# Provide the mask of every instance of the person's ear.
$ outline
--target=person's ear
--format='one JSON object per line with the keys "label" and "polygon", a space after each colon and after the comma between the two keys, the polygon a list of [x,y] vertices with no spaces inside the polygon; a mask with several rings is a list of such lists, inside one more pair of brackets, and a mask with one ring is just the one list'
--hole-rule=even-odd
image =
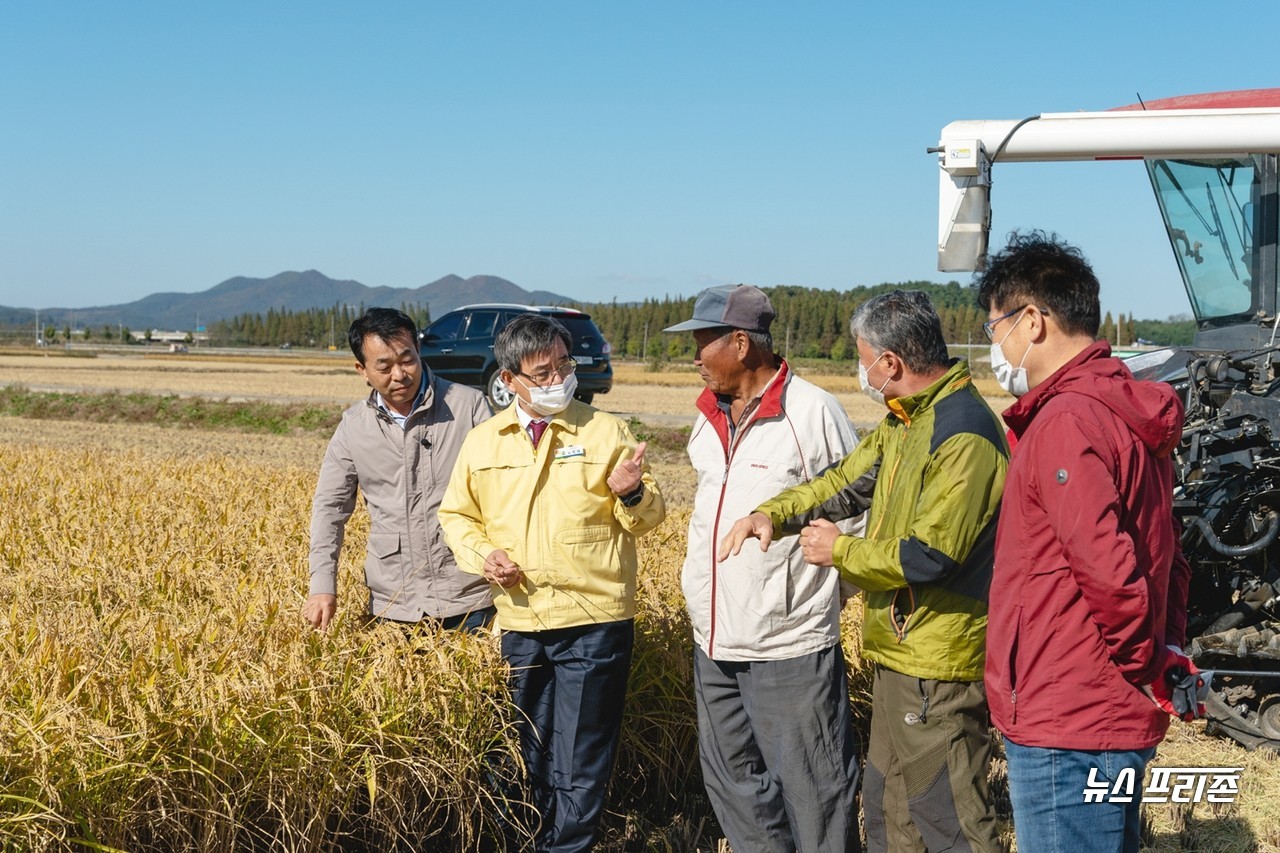
{"label": "person's ear", "polygon": [[902,378],[905,365],[897,354],[890,350],[885,350],[882,356],[890,381],[896,382]]}
{"label": "person's ear", "polygon": [[1030,313],[1028,325],[1028,334],[1032,343],[1042,343],[1046,337],[1048,322],[1050,318],[1036,306],[1032,306],[1028,310]]}

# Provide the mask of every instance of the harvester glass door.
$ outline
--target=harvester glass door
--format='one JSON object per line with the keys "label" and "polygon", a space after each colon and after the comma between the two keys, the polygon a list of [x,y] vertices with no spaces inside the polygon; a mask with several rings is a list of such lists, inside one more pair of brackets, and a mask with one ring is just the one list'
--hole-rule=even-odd
{"label": "harvester glass door", "polygon": [[1146,163],[1164,221],[1196,319],[1202,327],[1237,323],[1264,307],[1253,287],[1259,264],[1256,256],[1255,223],[1260,184],[1253,156],[1204,160],[1150,160]]}

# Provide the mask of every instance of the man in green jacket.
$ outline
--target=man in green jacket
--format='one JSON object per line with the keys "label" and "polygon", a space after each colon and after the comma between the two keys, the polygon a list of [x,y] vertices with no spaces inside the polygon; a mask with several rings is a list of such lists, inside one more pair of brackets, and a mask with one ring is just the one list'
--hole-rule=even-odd
{"label": "man in green jacket", "polygon": [[[966,362],[949,359],[938,316],[924,293],[895,291],[875,297],[858,308],[851,321],[864,393],[888,407],[889,414],[847,457],[810,482],[787,490],[736,522],[720,546],[720,559],[738,551],[747,538],[758,538],[764,551],[775,537],[799,531],[806,562],[835,567],[843,577],[865,591],[862,656],[875,665],[870,746],[864,774],[863,803],[868,845],[872,851],[999,850],[995,816],[986,779],[990,757],[987,705],[983,684],[985,632],[995,530],[1009,452],[998,420],[974,388]],[[828,518],[857,510],[856,483],[879,466],[864,537],[843,535]]]}

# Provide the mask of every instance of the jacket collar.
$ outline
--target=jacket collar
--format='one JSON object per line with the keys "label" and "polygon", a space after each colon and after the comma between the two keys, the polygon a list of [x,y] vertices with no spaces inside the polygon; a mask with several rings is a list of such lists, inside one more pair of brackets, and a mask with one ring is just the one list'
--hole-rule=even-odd
{"label": "jacket collar", "polygon": [[[548,425],[556,430],[576,435],[580,426],[586,423],[592,410],[580,401],[573,399],[565,410],[549,418]],[[514,398],[511,404],[494,416],[499,433],[522,432],[516,408],[519,404]]]}
{"label": "jacket collar", "polygon": [[1119,417],[1140,441],[1159,457],[1168,456],[1181,440],[1184,414],[1182,399],[1172,387],[1165,383],[1135,380],[1124,362],[1111,356],[1110,344],[1105,341],[1097,341],[1084,349],[1049,377],[1020,398],[1004,412],[1003,417],[1016,436],[1021,436],[1036,416],[1055,397],[1065,393],[1074,393],[1095,399]]}
{"label": "jacket collar", "polygon": [[[419,397],[415,406],[406,417],[411,418],[420,411],[429,411],[433,404],[438,383],[436,375],[434,375],[423,361],[423,376],[419,391]],[[365,403],[377,414],[382,415],[391,420],[391,414],[382,403],[379,392],[375,389],[371,389]]]}
{"label": "jacket collar", "polygon": [[[784,359],[778,358],[779,368],[755,399],[758,403],[754,412],[748,421],[777,416],[782,413],[782,395],[789,377],[789,366]],[[717,395],[708,388],[704,388],[697,401],[697,408],[704,415],[720,437],[723,445],[727,448],[729,444],[729,429],[728,418],[718,404]],[[748,411],[752,405],[748,403]]]}
{"label": "jacket collar", "polygon": [[967,361],[959,359],[952,359],[949,369],[938,379],[922,390],[914,394],[889,400],[886,404],[891,415],[909,426],[912,420],[935,403],[940,398],[970,384],[972,380]]}

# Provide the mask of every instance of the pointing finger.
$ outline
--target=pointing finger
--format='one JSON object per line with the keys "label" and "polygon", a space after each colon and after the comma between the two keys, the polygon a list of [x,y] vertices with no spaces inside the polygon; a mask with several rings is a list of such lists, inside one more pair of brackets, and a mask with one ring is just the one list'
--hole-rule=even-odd
{"label": "pointing finger", "polygon": [[723,562],[728,556],[737,554],[740,544],[735,542],[736,536],[733,530],[722,539],[717,555],[717,562]]}
{"label": "pointing finger", "polygon": [[647,441],[639,443],[631,461],[638,466],[642,466],[646,449],[647,449]]}

